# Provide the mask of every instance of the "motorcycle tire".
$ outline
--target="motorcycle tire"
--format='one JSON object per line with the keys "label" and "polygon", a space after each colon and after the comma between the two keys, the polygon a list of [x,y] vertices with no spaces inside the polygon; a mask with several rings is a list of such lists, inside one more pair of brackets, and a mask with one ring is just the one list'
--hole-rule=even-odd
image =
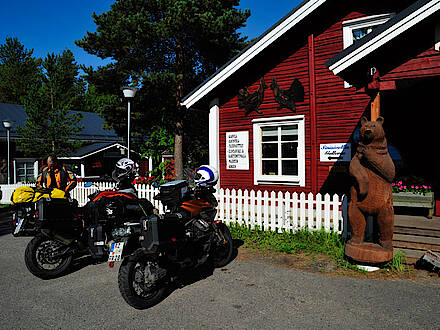
{"label": "motorcycle tire", "polygon": [[217,226],[219,231],[222,233],[226,241],[224,244],[218,245],[215,247],[213,252],[211,255],[211,260],[214,267],[219,268],[226,266],[230,261],[232,256],[233,250],[233,243],[232,236],[228,227],[224,223],[219,223]]}
{"label": "motorcycle tire", "polygon": [[158,286],[147,291],[143,288],[139,278],[142,279],[142,276],[138,276],[140,271],[143,276],[142,270],[147,266],[148,260],[143,256],[137,256],[135,259],[124,260],[119,269],[118,280],[119,290],[124,300],[131,306],[140,310],[149,308],[159,303],[166,297],[168,290],[165,283],[158,284]]}
{"label": "motorcycle tire", "polygon": [[50,279],[58,277],[67,271],[67,270],[71,264],[73,257],[69,256],[54,258],[49,255],[53,251],[63,246],[61,243],[47,237],[41,236],[35,236],[28,244],[25,251],[25,264],[29,271],[34,275],[42,279]]}

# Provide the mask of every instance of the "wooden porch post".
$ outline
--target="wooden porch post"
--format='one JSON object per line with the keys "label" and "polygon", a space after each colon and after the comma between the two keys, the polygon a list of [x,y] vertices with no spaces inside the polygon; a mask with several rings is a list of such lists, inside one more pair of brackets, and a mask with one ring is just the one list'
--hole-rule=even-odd
{"label": "wooden porch post", "polygon": [[377,119],[380,115],[380,91],[378,91],[371,104],[371,121],[376,121]]}

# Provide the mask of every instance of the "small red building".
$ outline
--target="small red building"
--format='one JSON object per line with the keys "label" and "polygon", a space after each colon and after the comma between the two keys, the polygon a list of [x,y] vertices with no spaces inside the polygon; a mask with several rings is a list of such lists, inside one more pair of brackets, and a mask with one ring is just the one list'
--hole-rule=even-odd
{"label": "small red building", "polygon": [[359,123],[362,116],[375,119],[381,114],[385,119],[385,128],[392,155],[400,172],[421,176],[434,185],[440,181],[440,162],[434,144],[437,139],[435,113],[439,104],[436,93],[440,85],[439,21],[440,13],[440,0],[398,1],[306,0],[226,64],[184,99],[183,103],[188,109],[209,109],[210,164],[219,169],[221,188],[308,192],[345,192],[349,184],[348,165],[356,146]]}

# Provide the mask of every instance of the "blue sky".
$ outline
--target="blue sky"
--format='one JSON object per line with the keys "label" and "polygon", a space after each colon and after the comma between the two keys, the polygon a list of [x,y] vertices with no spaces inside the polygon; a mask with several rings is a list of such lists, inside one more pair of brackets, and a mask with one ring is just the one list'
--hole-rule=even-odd
{"label": "blue sky", "polygon": [[[34,49],[34,56],[43,57],[50,52],[58,54],[67,49],[73,50],[77,63],[94,66],[106,64],[100,58],[88,54],[74,44],[75,40],[81,39],[89,31],[95,31],[96,27],[91,16],[93,12],[101,13],[110,9],[111,0],[75,0],[71,1],[49,0],[24,0],[20,1],[0,1],[0,43],[4,43],[6,37],[17,37],[24,46],[29,49]],[[244,9],[248,7],[251,11],[251,16],[247,22],[247,26],[240,31],[251,39],[260,35],[301,2],[300,0],[240,0],[240,7]]]}

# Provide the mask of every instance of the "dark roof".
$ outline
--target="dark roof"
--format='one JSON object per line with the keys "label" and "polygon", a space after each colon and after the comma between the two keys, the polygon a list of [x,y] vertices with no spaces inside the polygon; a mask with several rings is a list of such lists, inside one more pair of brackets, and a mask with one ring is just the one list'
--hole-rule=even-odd
{"label": "dark roof", "polygon": [[[111,142],[97,142],[99,143],[94,143],[80,148],[72,153],[68,154],[67,158],[74,157],[79,157],[81,158],[92,153],[94,153],[112,146],[114,145],[118,145],[117,143]],[[64,157],[59,157],[62,158],[66,158]]]}
{"label": "dark roof", "polygon": [[268,34],[275,29],[286,20],[305,5],[312,0],[303,0],[299,5],[294,8],[284,16],[276,23],[257,38],[251,42],[241,51],[237,55],[232,58],[225,64],[221,67],[213,74],[203,82],[200,84],[182,99],[182,104],[198,90],[209,81],[212,80],[227,67],[238,58],[248,51],[251,48]]}
{"label": "dark roof", "polygon": [[[83,128],[79,135],[75,138],[80,140],[95,141],[101,141],[116,142],[121,140],[113,130],[109,130],[103,129],[104,119],[95,113],[79,111],[72,111],[72,113],[80,113],[83,117],[79,124],[83,126]],[[11,138],[17,138],[16,128],[19,126],[24,126],[26,119],[26,112],[22,105],[0,103],[0,121],[10,119],[16,122],[11,130]],[[6,130],[2,124],[0,124],[0,137],[6,137]]]}
{"label": "dark roof", "polygon": [[390,19],[385,23],[375,28],[372,32],[368,34],[333,57],[324,63],[328,68],[342,59],[348,55],[354,52],[376,37],[380,34],[394,26],[425,5],[433,0],[419,0],[414,3],[400,12],[400,13],[396,15]]}

